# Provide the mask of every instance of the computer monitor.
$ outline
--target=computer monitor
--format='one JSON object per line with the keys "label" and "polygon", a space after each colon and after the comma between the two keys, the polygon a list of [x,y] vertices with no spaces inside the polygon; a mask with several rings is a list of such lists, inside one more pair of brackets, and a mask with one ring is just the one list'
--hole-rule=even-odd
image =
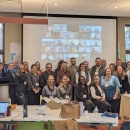
{"label": "computer monitor", "polygon": [[7,114],[7,108],[9,104],[8,102],[0,102],[0,117],[5,117]]}

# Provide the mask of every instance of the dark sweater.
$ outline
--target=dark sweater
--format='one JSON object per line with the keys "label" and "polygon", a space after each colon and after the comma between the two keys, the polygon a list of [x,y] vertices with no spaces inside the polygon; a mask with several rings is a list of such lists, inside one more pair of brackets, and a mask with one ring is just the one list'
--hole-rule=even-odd
{"label": "dark sweater", "polygon": [[130,86],[128,81],[128,77],[129,76],[125,75],[124,80],[121,80],[121,77],[118,78],[120,83],[122,86],[120,89],[121,93],[123,94],[125,92],[130,92]]}
{"label": "dark sweater", "polygon": [[[47,84],[47,82],[49,75],[51,75],[54,76],[55,81],[56,79],[55,78],[55,72],[51,71],[51,73],[50,74],[46,71],[45,71],[43,72],[42,73],[42,74],[40,78],[40,87],[42,87],[42,88],[46,86]],[[55,83],[54,84],[55,86]]]}
{"label": "dark sweater", "polygon": [[[16,89],[21,92],[23,92],[27,91],[27,79],[23,79],[22,76],[17,76],[16,74],[15,79],[15,83],[19,84],[18,85]],[[26,82],[26,85],[23,83]]]}
{"label": "dark sweater", "polygon": [[[83,88],[82,85],[79,84],[79,85],[75,87],[74,93],[76,97],[76,100],[78,101],[87,102],[85,101],[90,100],[90,96],[89,89],[87,86]],[[84,95],[88,96],[85,98],[83,98],[83,94]]]}

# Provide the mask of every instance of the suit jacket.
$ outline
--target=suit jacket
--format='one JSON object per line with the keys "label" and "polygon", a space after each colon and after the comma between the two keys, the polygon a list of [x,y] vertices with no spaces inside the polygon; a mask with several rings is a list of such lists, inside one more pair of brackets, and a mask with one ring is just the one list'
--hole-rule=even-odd
{"label": "suit jacket", "polygon": [[[73,80],[75,84],[76,82],[76,74],[75,73],[72,65],[71,65],[67,68],[71,75],[72,82]],[[78,67],[76,65],[76,72],[78,72]]]}
{"label": "suit jacket", "polygon": [[15,81],[15,80],[12,75],[10,70],[9,69],[6,73],[5,71],[5,77],[9,77],[10,79],[10,83],[14,83]]}
{"label": "suit jacket", "polygon": [[[101,66],[98,72],[98,76],[100,77],[104,75],[105,68]],[[96,69],[96,65],[92,67],[91,70],[91,78],[93,79],[94,74],[95,76]]]}

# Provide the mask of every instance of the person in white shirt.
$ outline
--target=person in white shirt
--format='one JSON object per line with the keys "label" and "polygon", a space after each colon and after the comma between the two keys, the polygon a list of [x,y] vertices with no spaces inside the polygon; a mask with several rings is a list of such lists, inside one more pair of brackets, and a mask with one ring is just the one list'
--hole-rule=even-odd
{"label": "person in white shirt", "polygon": [[91,77],[89,72],[87,71],[84,63],[81,63],[79,66],[78,72],[76,74],[76,84],[78,84],[78,80],[80,76],[84,76],[86,80],[87,85],[89,86],[91,83]]}
{"label": "person in white shirt", "polygon": [[100,85],[99,84],[100,79],[98,75],[94,75],[93,80],[93,84],[91,86],[90,90],[92,98],[92,102],[93,102],[95,106],[97,106],[100,111],[100,112],[104,112],[110,110],[111,106],[105,99],[105,94]]}

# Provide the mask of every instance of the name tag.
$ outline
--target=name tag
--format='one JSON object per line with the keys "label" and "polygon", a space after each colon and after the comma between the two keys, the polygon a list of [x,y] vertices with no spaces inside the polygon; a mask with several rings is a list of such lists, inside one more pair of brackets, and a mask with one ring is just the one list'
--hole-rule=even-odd
{"label": "name tag", "polygon": [[28,82],[24,81],[24,85],[27,85],[27,83]]}
{"label": "name tag", "polygon": [[120,84],[120,89],[122,86],[122,84]]}
{"label": "name tag", "polygon": [[87,98],[87,95],[83,95],[83,98]]}
{"label": "name tag", "polygon": [[105,85],[105,87],[108,87],[109,86],[107,82]]}
{"label": "name tag", "polygon": [[98,72],[96,70],[95,75],[98,75]]}
{"label": "name tag", "polygon": [[36,83],[36,86],[39,86],[39,83]]}
{"label": "name tag", "polygon": [[53,98],[53,96],[50,96],[49,99],[52,100]]}
{"label": "name tag", "polygon": [[69,99],[69,96],[67,95],[64,97],[67,99]]}

